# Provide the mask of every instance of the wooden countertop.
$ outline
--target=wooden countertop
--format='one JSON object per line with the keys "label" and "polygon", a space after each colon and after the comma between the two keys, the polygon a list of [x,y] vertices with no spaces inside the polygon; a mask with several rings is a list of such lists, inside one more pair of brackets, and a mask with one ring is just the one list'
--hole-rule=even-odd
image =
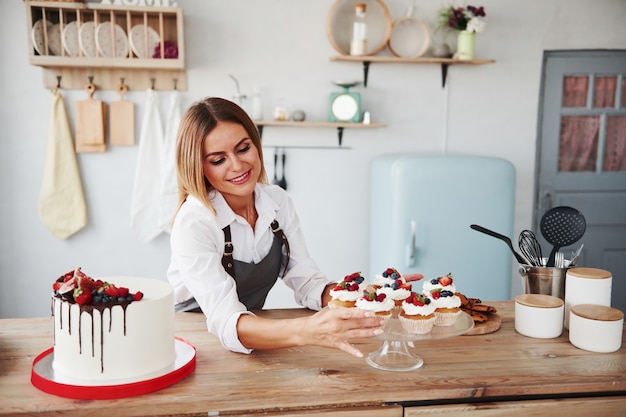
{"label": "wooden countertop", "polygon": [[[294,348],[270,351],[257,351],[250,355],[236,354],[223,349],[216,338],[207,332],[203,314],[177,313],[175,334],[193,343],[197,349],[197,368],[183,381],[155,393],[122,399],[93,401],[67,399],[44,393],[30,384],[30,376],[33,359],[53,344],[52,318],[14,319],[0,320],[0,415],[25,415],[29,414],[82,416],[111,415],[141,416],[186,415],[224,415],[268,412],[284,415],[321,410],[351,410],[395,404],[418,405],[462,402],[614,395],[626,395],[626,346],[613,353],[593,353],[578,349],[569,343],[566,331],[557,339],[532,339],[514,332],[513,301],[487,303],[497,307],[502,320],[502,328],[493,334],[454,337],[449,339],[416,342],[415,350],[426,362],[420,369],[407,372],[380,371],[371,367],[365,361],[336,350],[314,347]],[[283,318],[311,314],[307,309],[287,309],[259,312],[266,317]],[[379,339],[354,341],[366,355],[382,346]]]}

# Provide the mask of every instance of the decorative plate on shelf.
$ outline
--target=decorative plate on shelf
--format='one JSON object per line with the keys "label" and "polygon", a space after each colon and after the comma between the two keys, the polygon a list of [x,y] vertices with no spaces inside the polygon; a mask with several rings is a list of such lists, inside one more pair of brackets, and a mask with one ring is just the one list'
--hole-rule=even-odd
{"label": "decorative plate on shelf", "polygon": [[96,28],[94,22],[91,21],[83,23],[80,27],[79,32],[79,44],[82,52],[84,56],[89,57],[94,57],[97,55],[97,51],[95,38],[95,34]]}
{"label": "decorative plate on shelf", "polygon": [[108,22],[103,22],[98,25],[96,29],[96,46],[100,55],[106,57],[116,57],[120,58],[127,57],[129,52],[128,39],[123,29],[119,25]]}
{"label": "decorative plate on shelf", "polygon": [[53,55],[57,55],[59,56],[63,54],[63,48],[61,36],[61,30],[59,24],[54,24],[47,29],[48,46],[50,51]]}
{"label": "decorative plate on shelf", "polygon": [[65,50],[68,55],[72,57],[80,55],[79,34],[78,23],[75,21],[69,23],[64,27],[62,37],[62,43]]}
{"label": "decorative plate on shelf", "polygon": [[154,50],[160,41],[160,36],[152,27],[141,24],[138,24],[131,28],[129,39],[130,39],[130,47],[135,55],[140,58],[151,58]]}
{"label": "decorative plate on shelf", "polygon": [[[48,55],[47,51],[45,51],[44,28],[44,21],[41,19],[36,21],[33,25],[31,33],[32,40],[33,46],[36,51],[39,55]],[[47,26],[46,30],[52,26],[52,22],[46,21],[46,26]]]}

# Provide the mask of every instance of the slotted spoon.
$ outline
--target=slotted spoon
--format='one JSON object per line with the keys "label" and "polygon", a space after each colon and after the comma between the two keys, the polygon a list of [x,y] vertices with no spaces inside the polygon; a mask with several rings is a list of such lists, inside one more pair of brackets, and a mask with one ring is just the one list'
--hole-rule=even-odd
{"label": "slotted spoon", "polygon": [[547,211],[542,218],[540,222],[540,231],[547,242],[553,245],[553,247],[548,258],[546,265],[548,267],[554,267],[555,263],[555,256],[560,248],[574,244],[581,239],[585,232],[586,228],[586,222],[585,218],[581,212],[573,207],[565,206],[558,206]]}

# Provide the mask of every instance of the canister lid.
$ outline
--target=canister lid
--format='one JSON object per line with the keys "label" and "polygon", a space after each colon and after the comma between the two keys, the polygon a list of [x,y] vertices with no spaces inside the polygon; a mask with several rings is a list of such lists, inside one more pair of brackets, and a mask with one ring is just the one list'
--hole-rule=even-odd
{"label": "canister lid", "polygon": [[624,314],[621,310],[611,307],[592,304],[581,304],[572,306],[570,311],[577,316],[588,319],[602,321],[618,321],[624,319]]}
{"label": "canister lid", "polygon": [[515,301],[520,304],[531,307],[540,308],[557,308],[563,306],[564,302],[560,298],[553,296],[542,294],[522,294],[515,297]]}
{"label": "canister lid", "polygon": [[576,268],[572,268],[567,271],[567,275],[571,275],[576,277],[592,279],[604,279],[611,278],[612,276],[611,272],[602,269],[582,267],[578,267]]}

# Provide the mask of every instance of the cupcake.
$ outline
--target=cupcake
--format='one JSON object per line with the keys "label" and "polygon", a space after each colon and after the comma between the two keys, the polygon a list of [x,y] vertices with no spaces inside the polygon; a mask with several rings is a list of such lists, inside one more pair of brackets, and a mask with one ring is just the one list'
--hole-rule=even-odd
{"label": "cupcake", "polygon": [[436,320],[435,323],[436,326],[450,326],[454,324],[462,312],[460,308],[461,298],[451,291],[437,288],[430,291],[430,296],[436,308],[435,313]]}
{"label": "cupcake", "polygon": [[377,317],[381,317],[385,319],[385,324],[391,318],[393,309],[395,305],[394,301],[389,298],[386,294],[382,293],[377,294],[377,293],[365,291],[362,297],[359,298],[356,302],[356,308],[373,312]]}
{"label": "cupcake", "polygon": [[376,290],[376,294],[384,293],[395,302],[395,307],[392,312],[393,317],[397,317],[402,309],[402,304],[405,299],[411,295],[412,285],[403,281],[402,279],[398,278],[390,283],[386,283],[381,287]]}
{"label": "cupcake", "polygon": [[357,300],[362,296],[365,279],[357,272],[356,272],[349,275],[345,276],[343,280],[336,285],[330,292],[331,299],[328,303],[329,308],[354,308]]}
{"label": "cupcake", "polygon": [[462,300],[456,295],[456,289],[451,272],[446,275],[433,279],[424,281],[423,286],[423,293],[431,298],[436,308],[435,313],[436,319],[435,326],[450,326],[454,324],[461,313],[460,305]]}
{"label": "cupcake", "polygon": [[387,284],[391,285],[395,281],[399,279],[404,283],[406,281],[396,269],[392,268],[388,268],[379,275],[375,275],[373,285],[377,288],[381,288]]}
{"label": "cupcake", "polygon": [[398,317],[403,328],[407,333],[416,334],[424,334],[430,332],[436,321],[435,311],[436,307],[430,298],[423,294],[413,292],[402,302],[401,311]]}

